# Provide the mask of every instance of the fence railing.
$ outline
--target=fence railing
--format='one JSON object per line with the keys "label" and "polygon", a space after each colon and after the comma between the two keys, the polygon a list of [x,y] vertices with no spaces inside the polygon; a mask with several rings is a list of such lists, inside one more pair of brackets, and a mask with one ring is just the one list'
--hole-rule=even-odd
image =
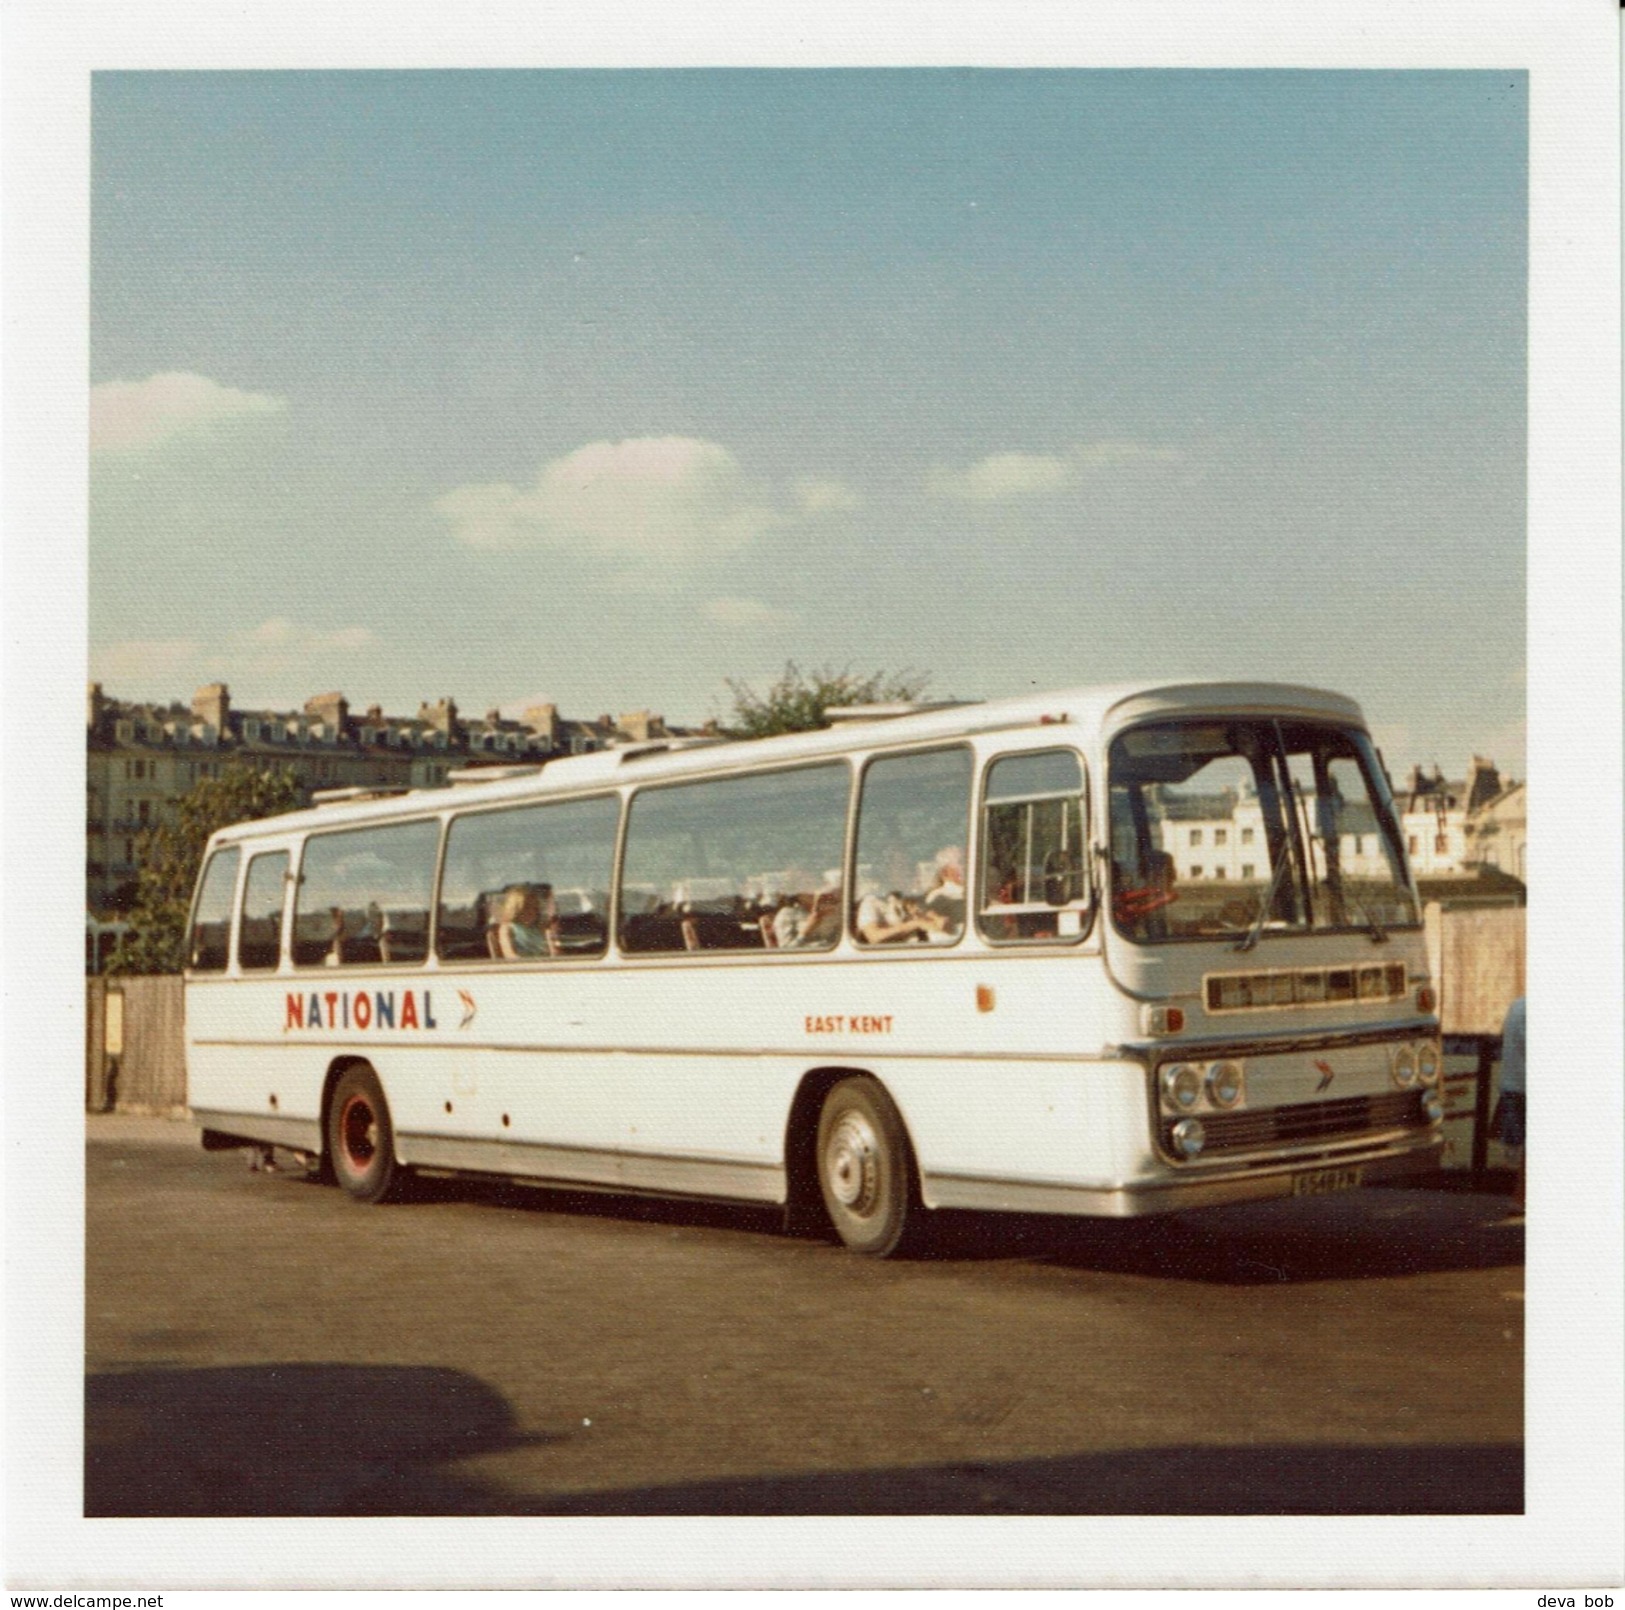
{"label": "fence railing", "polygon": [[[1443,1093],[1446,1110],[1446,1151],[1444,1167],[1467,1172],[1475,1186],[1484,1184],[1492,1168],[1492,1126],[1502,1039],[1498,1034],[1445,1034],[1443,1041],[1444,1058]],[[1465,1147],[1460,1147],[1460,1133],[1452,1135],[1452,1126],[1469,1125]]]}

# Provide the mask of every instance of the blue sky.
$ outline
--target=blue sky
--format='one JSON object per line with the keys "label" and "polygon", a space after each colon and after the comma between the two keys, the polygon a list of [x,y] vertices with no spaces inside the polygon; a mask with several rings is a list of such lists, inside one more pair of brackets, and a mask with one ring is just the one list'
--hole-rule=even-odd
{"label": "blue sky", "polygon": [[447,693],[472,712],[548,699],[581,716],[651,706],[680,722],[727,714],[726,677],[766,683],[786,661],[929,671],[933,693],[973,697],[1164,673],[1277,677],[1335,686],[1362,700],[1396,771],[1418,759],[1458,773],[1475,750],[1523,773],[1527,81],[1521,72],[846,71],[100,73],[93,88],[90,671],[118,697],[169,697],[223,677],[240,703],[291,706],[329,687],[400,712]]}

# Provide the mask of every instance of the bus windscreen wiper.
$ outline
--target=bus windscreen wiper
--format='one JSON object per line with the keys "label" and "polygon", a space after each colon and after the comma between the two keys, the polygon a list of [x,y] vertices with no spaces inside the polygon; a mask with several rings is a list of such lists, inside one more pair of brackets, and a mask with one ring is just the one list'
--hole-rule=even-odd
{"label": "bus windscreen wiper", "polygon": [[1256,946],[1268,915],[1273,909],[1283,876],[1291,861],[1291,844],[1284,836],[1281,842],[1281,853],[1276,863],[1269,886],[1247,935],[1232,948],[1237,952],[1247,952]]}

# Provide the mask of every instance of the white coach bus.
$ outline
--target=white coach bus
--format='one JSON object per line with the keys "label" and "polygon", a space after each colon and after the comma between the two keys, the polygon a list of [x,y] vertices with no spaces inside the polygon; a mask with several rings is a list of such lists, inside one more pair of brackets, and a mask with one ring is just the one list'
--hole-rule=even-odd
{"label": "white coach bus", "polygon": [[913,1238],[936,1207],[1116,1216],[1350,1188],[1428,1172],[1441,1150],[1440,1041],[1418,907],[1385,774],[1354,702],[1300,686],[1217,683],[1093,688],[858,721],[825,731],[749,742],[602,752],[477,785],[336,803],[221,830],[210,842],[190,920],[186,1002],[189,1102],[207,1147],[289,1147],[364,1203],[395,1195],[415,1171],[483,1173],[567,1186],[784,1204],[789,1223],[833,1228],[852,1249],[884,1256]]}

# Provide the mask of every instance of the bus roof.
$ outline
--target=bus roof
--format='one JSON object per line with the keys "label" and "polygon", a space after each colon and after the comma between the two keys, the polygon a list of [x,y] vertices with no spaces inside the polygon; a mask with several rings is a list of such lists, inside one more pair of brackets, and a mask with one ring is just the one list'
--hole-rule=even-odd
{"label": "bus roof", "polygon": [[626,782],[676,778],[840,755],[856,750],[1043,726],[1082,729],[1090,738],[1130,723],[1204,709],[1307,716],[1364,724],[1359,705],[1346,697],[1326,690],[1292,684],[1243,681],[1148,681],[1080,687],[864,720],[845,719],[831,728],[760,739],[687,745],[680,740],[667,747],[642,745],[553,760],[518,777],[507,767],[500,778],[476,787],[474,775],[455,785],[331,804],[231,825],[213,835],[216,842],[421,815],[448,809],[604,790]]}

